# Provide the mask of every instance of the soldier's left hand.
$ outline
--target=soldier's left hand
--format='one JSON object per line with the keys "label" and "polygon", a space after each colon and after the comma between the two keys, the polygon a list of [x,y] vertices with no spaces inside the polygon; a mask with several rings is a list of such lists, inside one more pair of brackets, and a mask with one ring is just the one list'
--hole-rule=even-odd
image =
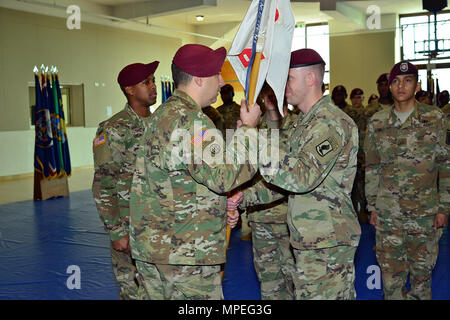
{"label": "soldier's left hand", "polygon": [[126,236],[116,241],[112,241],[112,245],[114,250],[127,253],[130,253],[129,239],[129,235]]}
{"label": "soldier's left hand", "polygon": [[234,228],[236,225],[238,221],[239,217],[239,213],[236,209],[235,211],[228,211],[227,214],[227,224],[230,229]]}
{"label": "soldier's left hand", "polygon": [[447,215],[445,214],[438,214],[435,216],[433,228],[436,230],[436,229],[441,228],[447,225]]}
{"label": "soldier's left hand", "polygon": [[238,192],[231,197],[228,197],[227,202],[227,211],[232,211],[237,210],[238,206],[242,203],[243,199],[243,194],[242,192]]}
{"label": "soldier's left hand", "polygon": [[260,117],[261,115],[261,111],[260,106],[256,103],[248,108],[244,99],[241,100],[240,119],[243,124],[248,126],[252,128],[256,128]]}

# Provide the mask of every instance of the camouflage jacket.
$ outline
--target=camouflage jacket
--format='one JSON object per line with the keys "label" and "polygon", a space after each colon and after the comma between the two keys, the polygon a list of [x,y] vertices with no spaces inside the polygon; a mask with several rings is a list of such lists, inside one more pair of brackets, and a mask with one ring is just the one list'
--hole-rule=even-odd
{"label": "camouflage jacket", "polygon": [[[133,258],[157,264],[206,265],[220,264],[225,262],[226,254],[226,193],[251,179],[258,170],[256,160],[252,166],[244,160],[248,149],[248,144],[238,139],[237,147],[242,147],[243,152],[230,152],[235,155],[223,162],[224,142],[222,136],[213,123],[202,111],[200,107],[183,91],[175,90],[174,94],[153,113],[148,129],[141,140],[142,148],[138,151],[131,193],[130,243]],[[235,133],[241,132],[257,134],[256,130],[244,126]],[[219,157],[215,162],[212,156]]]}
{"label": "camouflage jacket", "polygon": [[[247,208],[248,220],[260,223],[286,223],[288,207],[288,198],[287,196],[271,203],[257,205]],[[270,129],[268,128],[286,130],[291,127],[298,117],[293,111],[289,110],[286,116],[280,121],[272,121],[267,118],[267,111],[261,119],[258,129]],[[265,182],[259,173],[254,178],[253,184],[262,183],[266,184],[267,188],[274,188],[274,186]],[[280,188],[278,192],[284,192]]]}
{"label": "camouflage jacket", "polygon": [[[445,120],[443,113],[436,107],[423,104],[416,101],[413,112],[402,125],[394,112],[394,107],[380,111],[371,118],[368,127],[368,131],[365,142],[366,164],[365,189],[369,211],[375,211],[381,214],[388,214],[392,212],[397,212],[407,217],[422,217],[434,215],[438,213],[448,213],[450,206],[450,170],[448,154],[450,141],[446,141]],[[437,179],[439,173],[439,195],[437,191]]]}
{"label": "camouflage jacket", "polygon": [[[315,104],[307,114],[298,117],[297,122],[284,133],[280,133],[279,160],[279,168],[272,176],[261,171],[264,179],[270,183],[289,192],[287,223],[290,231],[290,241],[293,248],[305,250],[325,248],[342,245],[358,246],[361,230],[352,203],[350,196],[356,171],[356,166],[358,147],[358,130],[353,120],[331,102],[329,96],[325,96]],[[243,206],[261,203],[267,203],[282,197],[282,194],[273,189],[268,189],[260,182],[244,194]],[[275,166],[271,156],[264,162],[260,163],[260,170]]]}
{"label": "camouflage jacket", "polygon": [[368,123],[368,121],[373,115],[379,111],[387,109],[390,109],[392,105],[391,106],[387,105],[381,104],[377,101],[369,104],[367,106],[364,110],[364,116],[367,120]]}
{"label": "camouflage jacket", "polygon": [[450,115],[450,104],[446,104],[448,105],[443,106],[441,110],[442,110],[442,112],[448,116]]}
{"label": "camouflage jacket", "polygon": [[224,123],[225,129],[236,129],[236,123],[239,118],[240,120],[240,105],[235,102],[234,102],[230,105],[222,105],[217,108],[217,110],[222,116]]}
{"label": "camouflage jacket", "polygon": [[134,170],[136,154],[138,147],[138,143],[145,130],[147,119],[142,119],[135,113],[131,107],[127,104],[124,109],[99,125],[93,145],[94,162],[95,170],[92,188],[94,198],[100,218],[104,224],[105,228],[109,233],[112,241],[118,240],[129,234],[129,194]]}

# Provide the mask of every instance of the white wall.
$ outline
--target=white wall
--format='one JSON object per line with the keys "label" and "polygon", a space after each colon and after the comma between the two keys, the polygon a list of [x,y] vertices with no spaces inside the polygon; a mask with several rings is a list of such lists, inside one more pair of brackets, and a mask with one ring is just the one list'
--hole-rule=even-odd
{"label": "white wall", "polygon": [[[2,163],[0,167],[0,177],[5,176],[18,174],[31,173],[34,169],[34,143],[35,139],[34,130],[27,130],[25,131],[14,131],[0,132],[0,147],[2,151]],[[92,142],[96,132],[96,128],[70,127],[67,130],[72,167],[93,166]]]}

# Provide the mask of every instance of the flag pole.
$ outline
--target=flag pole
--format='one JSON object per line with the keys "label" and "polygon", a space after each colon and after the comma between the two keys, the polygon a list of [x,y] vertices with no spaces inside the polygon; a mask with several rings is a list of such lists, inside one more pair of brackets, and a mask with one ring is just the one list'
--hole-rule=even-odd
{"label": "flag pole", "polygon": [[[249,68],[247,71],[246,88],[245,87],[246,94],[246,98],[247,108],[251,106],[255,97],[256,88],[262,53],[261,39],[259,39],[259,30],[261,19],[262,14],[264,7],[265,0],[259,0],[258,9],[253,37],[252,50],[252,54],[250,59]],[[230,229],[227,225],[226,230],[227,232],[226,237],[226,247],[228,251],[231,232],[231,227]],[[234,214],[238,213],[238,210],[233,210],[232,213]],[[223,270],[221,274],[223,280]],[[230,193],[226,196],[228,196],[232,193]],[[237,194],[235,194],[231,197],[233,197]]]}
{"label": "flag pole", "polygon": [[257,85],[259,71],[262,53],[263,52],[256,52],[255,57],[251,71],[250,77],[249,92],[249,96],[248,101],[250,106],[252,105],[255,98],[256,85]]}

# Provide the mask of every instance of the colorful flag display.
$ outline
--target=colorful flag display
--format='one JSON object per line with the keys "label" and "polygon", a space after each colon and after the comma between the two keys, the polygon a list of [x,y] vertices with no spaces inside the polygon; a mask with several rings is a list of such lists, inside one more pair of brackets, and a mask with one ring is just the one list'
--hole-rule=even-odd
{"label": "colorful flag display", "polygon": [[69,150],[65,120],[63,109],[61,91],[58,76],[56,72],[56,68],[50,72],[41,67],[41,71],[40,78],[35,67],[35,93],[36,97],[35,110],[35,150],[34,163],[35,171],[41,174],[41,178],[47,180],[64,176],[70,176],[71,172],[71,167]]}
{"label": "colorful flag display", "polygon": [[161,80],[162,99],[162,102],[164,102],[173,94],[174,88],[174,83],[171,81],[170,81],[168,77],[163,77],[162,75]]}

